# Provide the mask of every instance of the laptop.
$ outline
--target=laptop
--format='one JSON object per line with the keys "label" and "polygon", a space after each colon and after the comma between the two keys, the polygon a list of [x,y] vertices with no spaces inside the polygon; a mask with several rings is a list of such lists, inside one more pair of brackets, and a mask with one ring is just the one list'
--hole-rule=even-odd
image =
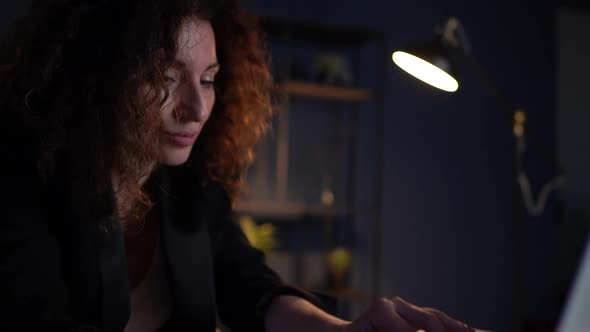
{"label": "laptop", "polygon": [[580,263],[573,285],[571,289],[561,318],[558,325],[557,332],[586,332],[590,331],[590,237],[589,237],[583,254]]}

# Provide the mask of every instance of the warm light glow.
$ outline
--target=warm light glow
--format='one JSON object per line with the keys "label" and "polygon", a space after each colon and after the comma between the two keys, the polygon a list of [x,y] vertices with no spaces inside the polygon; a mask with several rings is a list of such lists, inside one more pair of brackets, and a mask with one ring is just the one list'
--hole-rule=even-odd
{"label": "warm light glow", "polygon": [[458,90],[458,82],[453,77],[443,70],[436,66],[426,61],[408,53],[400,51],[396,51],[392,55],[393,62],[406,72],[428,84],[445,91],[454,92]]}

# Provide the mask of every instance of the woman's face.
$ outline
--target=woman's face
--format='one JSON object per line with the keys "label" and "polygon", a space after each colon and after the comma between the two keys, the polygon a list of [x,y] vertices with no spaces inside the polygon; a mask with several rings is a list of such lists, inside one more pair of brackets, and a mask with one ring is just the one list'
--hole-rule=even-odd
{"label": "woman's face", "polygon": [[213,30],[208,21],[196,18],[192,18],[185,21],[180,28],[178,39],[178,50],[173,64],[165,73],[169,97],[163,106],[161,112],[163,123],[163,130],[160,136],[160,144],[159,148],[160,162],[167,165],[180,165],[187,161],[193,146],[204,125],[210,116],[215,101],[214,80],[219,68],[217,60],[215,38]]}

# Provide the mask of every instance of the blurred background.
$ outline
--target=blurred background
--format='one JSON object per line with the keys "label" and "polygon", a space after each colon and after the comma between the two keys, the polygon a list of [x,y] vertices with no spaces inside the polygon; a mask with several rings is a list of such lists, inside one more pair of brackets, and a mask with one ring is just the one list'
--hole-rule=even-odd
{"label": "blurred background", "polygon": [[[479,328],[497,331],[552,331],[557,321],[587,236],[590,216],[590,147],[588,78],[590,74],[590,6],[587,1],[447,1],[319,0],[244,0],[245,5],[261,17],[278,86],[276,106],[279,111],[268,137],[261,145],[244,194],[236,206],[237,215],[250,240],[268,254],[268,262],[288,281],[327,296],[330,311],[351,319],[376,296],[398,296],[422,306],[436,307]],[[459,66],[460,87],[456,93],[439,92],[398,69],[391,60],[391,53],[412,42],[432,38],[433,28],[453,16],[459,18],[471,42],[472,54],[505,92],[511,106],[527,110],[527,142],[524,164],[535,198],[544,184],[559,174],[565,174],[566,184],[551,193],[541,215],[530,215],[524,208],[514,179],[514,144],[510,120],[474,72]],[[13,18],[23,13],[30,1],[5,1],[0,12],[0,31],[4,31]]]}

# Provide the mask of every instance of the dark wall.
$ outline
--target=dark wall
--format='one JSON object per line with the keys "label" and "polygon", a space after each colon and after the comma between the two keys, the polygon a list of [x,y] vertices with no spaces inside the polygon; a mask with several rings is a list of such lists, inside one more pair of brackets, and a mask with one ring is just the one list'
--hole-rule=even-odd
{"label": "dark wall", "polygon": [[565,10],[590,13],[590,5],[587,1],[581,0],[560,0],[558,1],[560,8],[561,8]]}
{"label": "dark wall", "polygon": [[2,10],[0,10],[0,33],[4,32],[10,23],[19,15],[23,14],[28,6],[32,2],[27,0],[21,1],[7,1],[2,3]]}

